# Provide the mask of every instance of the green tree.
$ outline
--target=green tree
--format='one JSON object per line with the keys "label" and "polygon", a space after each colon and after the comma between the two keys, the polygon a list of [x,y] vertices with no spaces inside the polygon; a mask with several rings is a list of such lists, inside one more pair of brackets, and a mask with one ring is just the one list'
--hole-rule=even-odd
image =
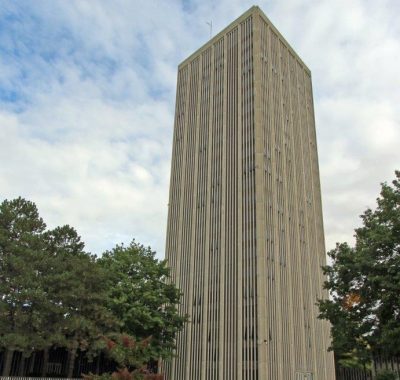
{"label": "green tree", "polygon": [[340,359],[354,365],[364,365],[370,362],[372,357],[377,354],[388,356],[400,355],[400,172],[396,171],[396,177],[391,185],[383,182],[380,195],[377,199],[377,206],[375,210],[368,209],[361,215],[363,226],[355,230],[356,245],[352,247],[345,243],[337,244],[336,248],[328,252],[333,264],[323,267],[323,271],[329,277],[324,286],[330,291],[331,299],[319,301],[320,317],[331,322],[332,348]]}
{"label": "green tree", "polygon": [[[89,357],[104,351],[122,368],[113,377],[152,378],[150,373],[146,373],[145,364],[154,359],[171,357],[176,333],[182,328],[186,318],[177,312],[181,292],[169,282],[169,271],[164,261],[158,261],[151,250],[133,242],[128,247],[118,246],[99,259],[85,252],[84,245],[76,231],[68,225],[47,230],[34,203],[20,198],[11,201],[5,200],[0,204],[0,349],[6,353],[2,374],[9,375],[13,351],[21,351],[26,358],[34,351],[44,350],[43,376],[45,376],[49,349],[53,347],[65,347],[69,353],[67,376],[72,378],[75,358],[78,350],[85,351]],[[24,366],[21,360],[21,371]]]}
{"label": "green tree", "polygon": [[155,359],[160,358],[165,359],[171,357],[176,334],[183,326],[187,318],[178,314],[177,307],[180,301],[180,292],[169,280],[169,270],[166,265],[165,261],[158,261],[155,257],[155,252],[133,241],[129,246],[118,245],[111,251],[106,251],[99,260],[100,265],[108,270],[110,276],[108,285],[109,289],[109,307],[120,322],[120,333],[129,335],[138,340],[150,339],[151,357]]}
{"label": "green tree", "polygon": [[107,273],[97,263],[95,257],[88,254],[84,251],[84,244],[75,230],[67,224],[45,233],[46,246],[49,259],[46,264],[47,273],[43,278],[43,284],[51,302],[51,308],[47,312],[47,318],[49,325],[47,332],[50,344],[68,348],[69,358],[67,376],[72,377],[75,357],[78,349],[85,351],[90,355],[98,352],[102,347],[102,340],[104,335],[114,331],[118,325],[117,321],[108,309]]}
{"label": "green tree", "polygon": [[46,295],[41,286],[40,275],[38,268],[43,260],[45,251],[43,241],[41,237],[46,225],[39,216],[38,211],[34,203],[27,201],[22,198],[18,198],[10,201],[6,200],[0,204],[0,348],[5,350],[5,361],[3,367],[3,374],[8,375],[10,368],[13,351],[18,350],[27,355],[34,349],[43,347],[45,343],[42,333],[44,324],[43,310],[45,310],[47,302]]}
{"label": "green tree", "polygon": [[[9,374],[13,351],[19,351],[27,358],[33,351],[44,350],[46,365],[48,351],[52,346],[64,347],[69,350],[68,374],[71,378],[76,353],[78,349],[95,352],[103,348],[102,337],[111,332],[115,332],[118,326],[117,322],[107,307],[108,303],[107,274],[97,263],[95,257],[84,252],[84,244],[74,229],[69,226],[58,227],[53,230],[45,231],[46,226],[41,218],[34,203],[19,198],[11,201],[5,200],[0,206],[0,347],[5,353],[5,362],[3,366],[3,376]],[[44,365],[43,376],[47,366]],[[21,360],[21,371],[24,364]]]}

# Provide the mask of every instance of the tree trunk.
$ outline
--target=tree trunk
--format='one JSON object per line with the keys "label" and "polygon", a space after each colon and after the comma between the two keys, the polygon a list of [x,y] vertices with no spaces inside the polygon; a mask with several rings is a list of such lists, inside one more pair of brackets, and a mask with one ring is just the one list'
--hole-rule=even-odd
{"label": "tree trunk", "polygon": [[100,362],[101,352],[99,352],[97,357],[96,364],[96,374],[99,375],[100,369]]}
{"label": "tree trunk", "polygon": [[18,376],[23,377],[25,374],[25,367],[26,359],[23,353],[22,354],[20,360],[18,371]]}
{"label": "tree trunk", "polygon": [[72,378],[73,376],[73,372],[75,363],[75,359],[77,350],[78,349],[74,348],[69,351],[68,365],[67,370],[67,378]]}
{"label": "tree trunk", "polygon": [[43,362],[42,366],[41,375],[42,377],[46,377],[48,369],[49,353],[49,349],[47,348],[46,347],[43,351]]}
{"label": "tree trunk", "polygon": [[2,376],[9,376],[10,374],[12,362],[14,352],[15,351],[6,349],[5,353],[4,354],[3,367]]}
{"label": "tree trunk", "polygon": [[26,375],[28,375],[29,376],[33,371],[36,358],[36,351],[34,351],[30,357]]}
{"label": "tree trunk", "polygon": [[371,379],[375,379],[376,377],[376,364],[374,355],[371,355],[371,358],[370,358],[372,366],[371,364]]}

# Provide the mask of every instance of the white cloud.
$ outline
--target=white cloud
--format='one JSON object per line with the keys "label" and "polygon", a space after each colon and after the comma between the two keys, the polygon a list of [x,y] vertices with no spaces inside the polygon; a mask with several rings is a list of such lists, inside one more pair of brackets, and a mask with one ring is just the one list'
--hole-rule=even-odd
{"label": "white cloud", "polygon": [[[133,236],[145,244],[150,244],[163,256],[164,247],[177,64],[208,39],[207,21],[213,20],[215,34],[253,4],[249,1],[230,0],[214,1],[94,1],[78,1],[2,2],[0,15],[4,21],[0,32],[0,198],[11,198],[21,195],[36,202],[41,213],[50,226],[68,223],[76,227],[91,251],[99,253],[121,241],[128,242]],[[396,0],[345,0],[261,1],[260,6],[312,70],[324,209],[327,248],[333,248],[335,241],[351,240],[354,227],[359,224],[358,216],[368,206],[373,207],[381,181],[390,180],[400,161],[398,146],[400,139],[400,79],[397,66],[400,61],[400,28],[396,20],[400,7]]]}

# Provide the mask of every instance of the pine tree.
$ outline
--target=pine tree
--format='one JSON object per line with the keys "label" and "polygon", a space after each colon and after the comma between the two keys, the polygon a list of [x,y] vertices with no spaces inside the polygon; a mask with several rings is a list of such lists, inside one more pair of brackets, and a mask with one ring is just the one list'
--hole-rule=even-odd
{"label": "pine tree", "polygon": [[42,238],[42,233],[46,227],[39,215],[35,204],[20,198],[11,201],[5,200],[0,205],[0,336],[0,346],[5,352],[5,362],[3,366],[3,375],[8,375],[10,368],[13,350],[21,351],[27,356],[35,349],[42,349],[46,344],[42,333],[44,324],[43,311],[46,307],[47,301],[46,295],[42,288],[39,268],[46,255]]}
{"label": "pine tree", "polygon": [[84,245],[76,231],[70,226],[57,227],[53,230],[45,231],[46,225],[40,217],[34,203],[19,198],[11,201],[5,200],[0,206],[0,347],[5,353],[5,363],[2,371],[5,376],[9,375],[13,351],[20,351],[26,358],[34,351],[45,350],[45,361],[42,374],[46,375],[47,353],[51,347],[66,347],[69,353],[68,376],[72,376],[75,356],[78,349],[91,353],[96,353],[103,347],[102,338],[105,334],[116,331],[117,321],[107,308],[108,300],[108,290],[106,286],[106,272],[97,263],[95,257],[84,252]]}
{"label": "pine tree", "polygon": [[[47,363],[49,350],[54,347],[62,347],[68,350],[67,378],[73,376],[75,357],[78,350],[84,351],[89,358],[104,351],[122,368],[113,377],[154,378],[145,367],[151,360],[171,357],[176,333],[183,327],[186,317],[179,315],[177,308],[180,298],[180,292],[169,280],[169,271],[164,261],[158,261],[151,250],[133,242],[127,247],[119,246],[107,252],[99,259],[85,252],[83,243],[74,228],[67,225],[48,231],[34,203],[20,198],[11,201],[5,200],[0,204],[0,350],[4,351],[3,376],[9,376],[13,351],[22,352],[25,358],[35,351],[44,351],[44,361],[42,376],[46,376]],[[19,375],[23,375],[24,360]]]}
{"label": "pine tree", "polygon": [[106,281],[107,276],[105,271],[96,263],[96,258],[84,252],[84,244],[75,230],[67,225],[47,232],[45,238],[51,259],[47,265],[50,273],[44,277],[45,287],[51,300],[52,308],[47,314],[51,328],[49,332],[50,342],[59,346],[68,348],[69,354],[69,361],[67,367],[67,376],[72,378],[75,358],[78,349],[90,354],[98,353],[104,335],[115,330],[117,326],[117,321],[107,308],[108,292]]}

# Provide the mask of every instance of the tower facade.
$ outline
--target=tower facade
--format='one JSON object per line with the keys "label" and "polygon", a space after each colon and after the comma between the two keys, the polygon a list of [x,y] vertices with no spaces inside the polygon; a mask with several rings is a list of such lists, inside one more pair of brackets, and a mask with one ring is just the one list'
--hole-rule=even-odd
{"label": "tower facade", "polygon": [[178,75],[166,249],[166,257],[171,268],[173,280],[184,293],[180,311],[189,315],[190,321],[177,338],[176,358],[165,365],[166,380],[280,380],[299,379],[331,380],[335,378],[332,354],[327,352],[329,344],[329,324],[317,319],[316,299],[326,296],[322,290],[323,276],[320,267],[325,264],[325,253],[319,175],[310,71],[258,7],[253,7],[179,65]]}

